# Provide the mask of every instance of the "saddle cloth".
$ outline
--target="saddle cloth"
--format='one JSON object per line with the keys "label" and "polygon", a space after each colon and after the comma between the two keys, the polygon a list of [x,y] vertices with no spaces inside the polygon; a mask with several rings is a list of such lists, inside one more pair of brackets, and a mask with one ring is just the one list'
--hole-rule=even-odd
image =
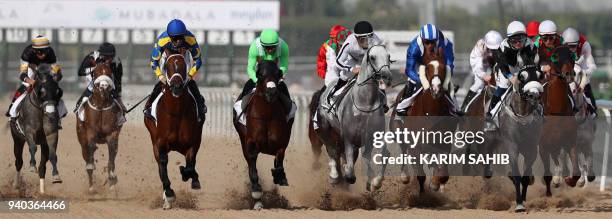
{"label": "saddle cloth", "polygon": [[[160,94],[156,97],[151,106],[151,114],[157,126],[157,106],[161,98],[164,94],[164,92],[160,92]],[[197,102],[194,95],[193,95],[189,89],[187,89],[187,91],[192,98],[196,107],[196,115],[198,115],[199,115],[199,107],[197,107]],[[202,118],[199,118],[199,116],[198,117],[198,121],[201,121]]]}
{"label": "saddle cloth", "polygon": [[[236,102],[235,103],[233,108],[239,118],[238,119],[239,123],[246,126],[246,115],[242,112],[247,108],[250,101],[250,99],[254,93],[255,89],[253,89],[250,93],[246,95],[241,99]],[[287,121],[295,117],[295,114],[297,110],[297,106],[294,101],[290,100],[288,101],[291,101],[291,107],[287,116]],[[284,96],[286,95],[282,95],[280,96]],[[285,102],[287,101],[283,101],[281,102]]]}
{"label": "saddle cloth", "polygon": [[[87,97],[84,97],[83,101],[82,101],[77,110],[77,119],[78,117],[79,121],[84,122],[85,120],[85,112],[84,108],[85,104],[89,104],[88,99]],[[127,122],[127,120],[124,114],[125,113],[119,113],[117,116],[117,126],[120,126],[126,122]],[[114,101],[114,105],[119,106],[119,104],[115,98]]]}
{"label": "saddle cloth", "polygon": [[[9,110],[9,114],[11,118],[17,118],[19,115],[19,110],[21,102],[30,94],[29,92],[19,96],[15,101],[11,108]],[[61,100],[56,105],[60,118],[62,118],[66,116],[68,112],[64,102],[65,101]]]}

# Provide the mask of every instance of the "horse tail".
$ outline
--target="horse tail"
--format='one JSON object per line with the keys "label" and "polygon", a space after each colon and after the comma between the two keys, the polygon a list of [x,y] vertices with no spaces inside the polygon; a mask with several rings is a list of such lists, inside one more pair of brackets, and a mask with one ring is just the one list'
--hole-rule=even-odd
{"label": "horse tail", "polygon": [[316,110],[317,109],[320,98],[320,97],[324,91],[326,87],[324,85],[324,87],[314,93],[311,99],[309,106],[309,111],[311,115],[312,116]]}

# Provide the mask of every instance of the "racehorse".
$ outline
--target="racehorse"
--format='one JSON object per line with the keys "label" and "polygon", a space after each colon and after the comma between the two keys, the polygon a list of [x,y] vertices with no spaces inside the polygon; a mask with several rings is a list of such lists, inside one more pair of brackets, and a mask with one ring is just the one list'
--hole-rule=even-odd
{"label": "racehorse", "polygon": [[[320,104],[318,109],[320,128],[318,133],[322,133],[326,130],[332,130],[340,135],[339,144],[332,137],[334,132],[329,132],[332,136],[328,137],[320,135],[325,143],[328,155],[330,168],[329,179],[332,184],[339,182],[339,165],[340,155],[344,152],[346,164],[343,165],[343,180],[353,185],[356,181],[354,167],[361,149],[367,177],[366,189],[370,191],[381,187],[385,169],[384,164],[377,168],[378,172],[374,173],[374,165],[372,161],[372,153],[389,156],[389,150],[384,146],[375,149],[373,145],[375,132],[385,131],[384,102],[384,97],[379,88],[379,80],[383,78],[390,78],[390,57],[386,48],[382,45],[374,45],[367,50],[361,63],[362,69],[355,80],[346,85],[346,96],[338,103],[334,103],[336,111],[331,112]],[[321,97],[320,102],[323,103],[331,90],[331,85]],[[355,83],[353,87],[348,87],[351,83]],[[377,153],[380,149],[383,152]]]}
{"label": "racehorse", "polygon": [[[573,108],[572,91],[569,84],[575,85],[574,76],[574,64],[569,47],[565,46],[555,48],[552,55],[558,60],[552,64],[551,72],[547,76],[547,81],[544,87],[544,92],[542,98],[546,120],[543,124],[542,133],[540,137],[539,153],[543,163],[544,173],[544,179],[546,186],[546,196],[552,196],[551,187],[551,182],[553,178],[550,169],[550,160],[552,159],[557,169],[560,169],[560,160],[566,159],[565,156],[561,157],[561,149],[569,153],[572,165],[572,172],[573,176],[565,179],[567,185],[574,187],[577,181],[580,177],[580,173],[577,156],[576,140],[577,136],[577,122],[574,116]],[[556,177],[562,174],[558,171]]]}
{"label": "racehorse", "polygon": [[263,194],[257,171],[257,158],[259,153],[275,156],[274,163],[274,167],[271,171],[274,184],[282,186],[288,186],[288,182],[286,176],[283,163],[285,155],[285,151],[289,143],[293,121],[293,118],[288,119],[289,112],[281,99],[283,94],[279,92],[278,88],[282,75],[276,62],[270,61],[263,61],[258,64],[256,73],[257,79],[256,87],[255,91],[248,101],[248,106],[243,112],[246,117],[246,125],[241,124],[235,112],[233,120],[234,126],[240,138],[243,154],[248,165],[248,170],[251,187],[251,195],[255,202],[254,209],[260,209],[264,207],[260,200]]}
{"label": "racehorse", "polygon": [[[316,113],[319,105],[319,100],[326,88],[325,86],[320,90],[314,93],[309,106],[309,121],[308,134],[311,145],[314,160],[313,165],[313,169],[316,169],[320,168],[319,158],[321,154],[323,144],[328,145],[334,145],[329,147],[334,147],[340,149],[336,154],[336,162],[339,163],[341,162],[341,157],[344,156],[344,151],[342,147],[342,141],[339,134],[329,126],[314,128],[315,124],[314,118],[316,115],[316,122],[321,120],[320,114]],[[337,171],[341,171],[338,168]]]}
{"label": "racehorse", "polygon": [[[526,199],[528,186],[533,183],[533,164],[537,156],[537,147],[542,129],[543,117],[540,97],[543,90],[542,84],[539,82],[541,74],[535,65],[527,65],[519,70],[517,77],[519,83],[513,83],[512,88],[507,90],[502,97],[502,101],[497,107],[499,125],[497,130],[485,132],[485,148],[491,148],[500,147],[505,150],[509,157],[509,165],[511,169],[509,176],[513,183],[515,188],[516,205],[515,212],[524,212],[525,208],[524,203]],[[523,172],[521,173],[519,167],[519,154],[523,156]]]}
{"label": "racehorse", "polygon": [[156,112],[155,118],[145,117],[144,122],[149,132],[153,146],[154,155],[158,165],[160,178],[163,186],[163,198],[164,200],[163,209],[170,209],[175,198],[175,194],[171,187],[167,169],[169,152],[174,151],[178,152],[185,156],[186,162],[186,166],[180,166],[180,171],[183,181],[191,180],[191,188],[196,190],[201,188],[199,180],[198,174],[195,168],[196,164],[196,156],[200,146],[202,134],[202,129],[205,119],[198,120],[196,102],[193,96],[187,90],[187,83],[194,83],[187,77],[186,58],[188,54],[183,48],[179,51],[166,50],[164,53],[167,57],[163,66],[167,81],[160,82],[162,87],[162,92],[156,99],[157,104],[153,106]]}
{"label": "racehorse", "polygon": [[[575,116],[578,124],[578,128],[576,144],[578,151],[578,153],[583,155],[584,159],[581,166],[582,172],[581,177],[576,184],[579,186],[585,186],[586,181],[591,182],[596,179],[593,167],[593,155],[592,144],[595,139],[597,124],[594,116],[591,116],[587,105],[588,97],[585,96],[584,92],[575,92],[574,97],[576,107],[578,111]],[[583,81],[588,79],[584,72],[580,72],[577,76],[576,84],[584,83]]]}
{"label": "racehorse", "polygon": [[[447,71],[445,61],[443,57],[444,51],[443,47],[438,49],[425,50],[423,56],[423,63],[427,64],[419,67],[419,73],[422,85],[423,85],[418,94],[415,94],[413,105],[407,110],[407,116],[400,118],[395,118],[395,114],[392,115],[391,121],[397,121],[390,124],[392,130],[404,128],[411,131],[433,131],[442,133],[456,130],[457,121],[451,115],[452,105],[451,100],[447,98],[447,91],[443,84],[447,84],[451,79],[451,75]],[[408,144],[399,144],[402,153],[409,153],[414,156],[418,157],[422,154],[438,154],[442,153],[447,154],[451,151],[452,146],[441,142],[432,142],[432,144],[420,144],[411,149]],[[439,189],[440,185],[444,185],[449,179],[447,166],[440,164],[434,164],[434,170],[430,184],[430,188],[435,191]],[[417,179],[419,183],[419,192],[422,193],[426,191],[424,185],[426,178],[422,163],[418,162],[415,166],[417,173]],[[408,164],[402,165],[401,181],[408,184],[409,180],[407,173]],[[397,102],[401,101],[404,92],[400,92],[396,100]]]}
{"label": "racehorse", "polygon": [[[59,117],[56,105],[61,95],[61,90],[57,82],[50,73],[51,67],[46,64],[39,65],[35,74],[35,78],[36,82],[26,95],[17,110],[19,116],[15,119],[10,121],[11,132],[14,144],[15,166],[17,173],[13,185],[16,188],[21,187],[22,182],[21,169],[23,165],[23,160],[22,156],[24,143],[28,144],[31,152],[35,150],[37,145],[41,145],[41,158],[38,169],[39,183],[39,193],[45,194],[45,183],[46,167],[47,161],[51,161],[53,166],[57,166],[57,157],[56,152],[58,145],[58,141]],[[62,183],[59,174],[56,168],[52,169],[53,183]]]}
{"label": "racehorse", "polygon": [[82,111],[78,112],[80,118],[82,116],[83,120],[77,117],[76,130],[79,142],[81,144],[82,156],[86,163],[86,169],[88,174],[89,184],[89,191],[93,191],[93,170],[95,169],[94,160],[94,153],[97,149],[96,144],[102,144],[106,143],[108,145],[109,157],[107,170],[108,172],[108,182],[112,190],[117,182],[117,176],[115,172],[115,160],[118,150],[118,142],[122,124],[119,120],[122,113],[121,108],[115,101],[111,95],[112,91],[115,87],[112,72],[109,63],[98,63],[95,68],[92,76],[93,80],[93,94],[81,105]]}

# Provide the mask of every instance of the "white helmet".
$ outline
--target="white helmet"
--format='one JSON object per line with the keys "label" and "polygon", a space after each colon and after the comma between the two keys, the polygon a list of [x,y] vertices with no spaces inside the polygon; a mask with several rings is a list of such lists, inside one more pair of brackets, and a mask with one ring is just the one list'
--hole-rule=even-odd
{"label": "white helmet", "polygon": [[484,38],[485,44],[488,49],[498,49],[503,39],[499,32],[492,30],[486,33]]}
{"label": "white helmet", "polygon": [[578,44],[579,42],[579,33],[574,29],[570,27],[563,31],[562,37],[564,41],[564,44]]}
{"label": "white helmet", "polygon": [[540,35],[555,34],[557,33],[557,28],[556,24],[552,21],[548,20],[544,20],[546,21],[541,22],[539,26],[539,33]]}
{"label": "white helmet", "polygon": [[518,34],[525,34],[526,32],[526,28],[524,24],[518,21],[513,21],[508,25],[507,30],[507,36],[512,36]]}

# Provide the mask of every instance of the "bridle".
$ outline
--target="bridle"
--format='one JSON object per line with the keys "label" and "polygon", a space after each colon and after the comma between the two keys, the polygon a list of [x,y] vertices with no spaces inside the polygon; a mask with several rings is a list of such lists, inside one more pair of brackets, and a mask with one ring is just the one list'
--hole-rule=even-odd
{"label": "bridle", "polygon": [[357,86],[362,86],[373,82],[368,82],[373,79],[375,80],[379,80],[382,76],[381,72],[385,67],[390,68],[390,66],[393,61],[390,60],[390,56],[388,57],[388,61],[386,64],[379,67],[378,68],[374,65],[372,60],[371,60],[369,55],[372,48],[379,46],[385,48],[385,49],[387,48],[383,45],[373,45],[373,46],[369,48],[366,52],[366,58],[368,59],[368,63],[369,67],[373,70],[373,74],[371,75],[363,81],[359,83],[357,83]]}

